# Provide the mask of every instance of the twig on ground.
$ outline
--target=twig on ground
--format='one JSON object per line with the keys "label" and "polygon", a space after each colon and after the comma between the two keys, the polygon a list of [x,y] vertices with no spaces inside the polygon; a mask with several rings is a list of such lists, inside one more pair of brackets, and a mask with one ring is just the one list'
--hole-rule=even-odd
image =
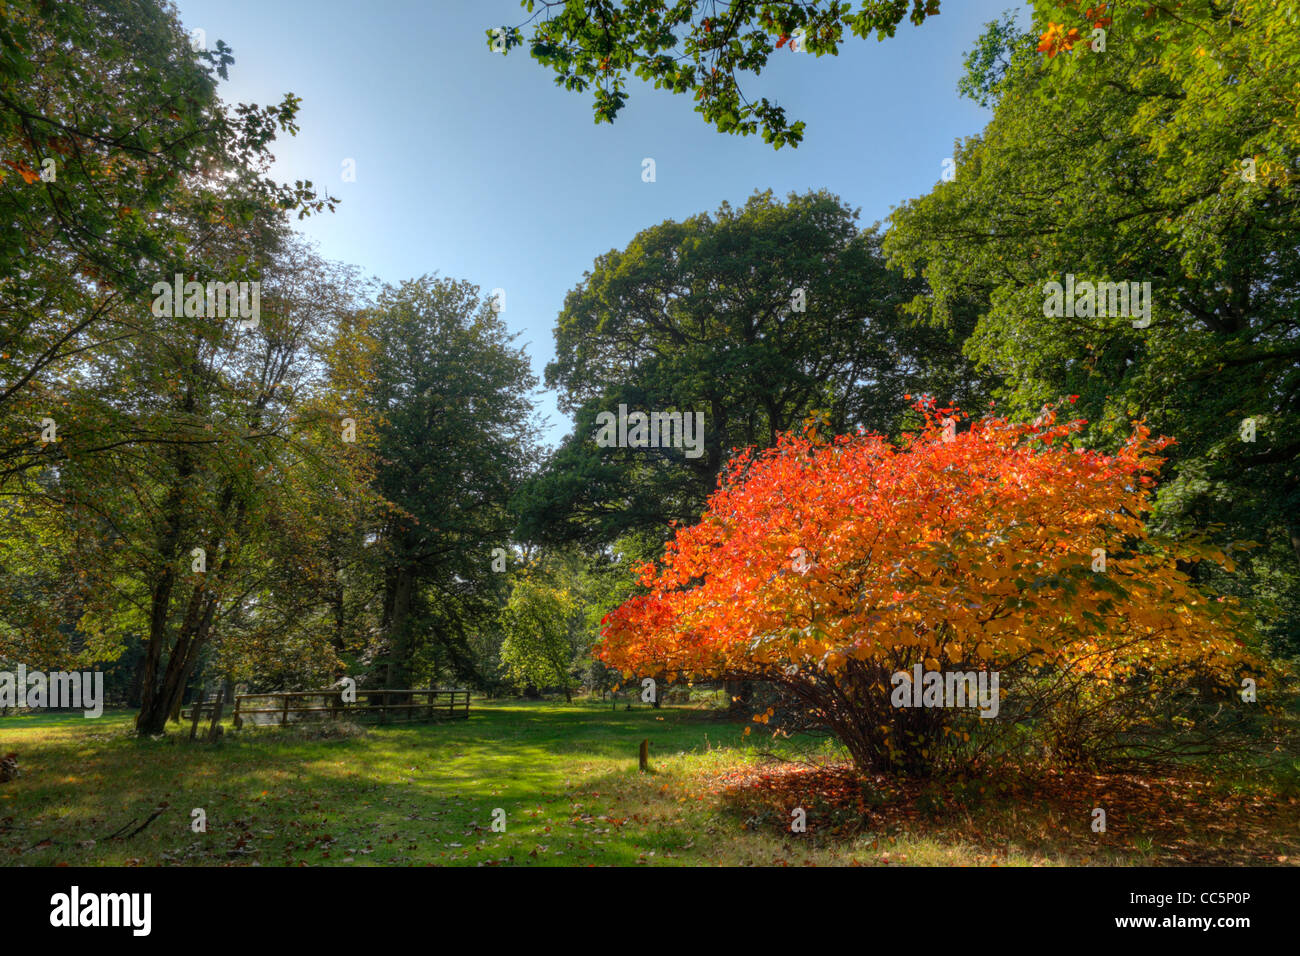
{"label": "twig on ground", "polygon": [[168,805],[164,804],[157,809],[138,827],[129,833],[122,835],[138,818],[133,818],[117,830],[101,839],[105,840],[120,839],[130,839],[140,833],[148,826],[159,816],[168,809]]}

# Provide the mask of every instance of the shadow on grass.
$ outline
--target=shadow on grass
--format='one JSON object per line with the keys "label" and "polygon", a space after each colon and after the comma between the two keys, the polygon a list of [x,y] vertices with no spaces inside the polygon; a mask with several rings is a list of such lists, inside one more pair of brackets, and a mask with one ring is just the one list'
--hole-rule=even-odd
{"label": "shadow on grass", "polygon": [[[92,727],[73,721],[26,722],[21,733],[3,734],[19,752],[24,776],[0,790],[0,865],[179,863],[435,863],[548,862],[635,863],[643,852],[670,852],[675,836],[659,842],[624,828],[635,815],[614,808],[620,798],[634,799],[651,784],[635,772],[637,745],[649,737],[655,754],[685,753],[711,746],[706,735],[668,710],[609,713],[593,708],[506,703],[483,708],[464,721],[370,727],[361,736],[314,740],[296,728],[231,731],[215,745],[188,743],[185,728],[158,740],[130,736],[130,714],[107,715]],[[207,832],[192,831],[193,810],[202,808]],[[134,837],[132,821],[146,821],[161,807],[162,813]],[[492,830],[496,809],[504,810],[505,833]]]}
{"label": "shadow on grass", "polygon": [[[115,713],[91,722],[64,714],[0,720],[0,749],[18,750],[22,778],[0,787],[0,865],[423,865],[582,865],[895,862],[906,857],[874,852],[906,844],[914,862],[996,862],[1201,864],[1294,863],[1300,853],[1296,797],[1245,786],[1230,793],[1192,771],[1176,776],[1046,774],[927,783],[878,778],[863,781],[845,767],[764,766],[742,723],[719,722],[684,708],[609,710],[607,706],[493,702],[475,707],[467,721],[370,727],[361,736],[314,740],[296,728],[231,731],[216,745],[187,743],[188,727],[160,740],[131,737],[131,714]],[[651,739],[652,775],[636,773],[636,753],[641,739]],[[791,834],[791,809],[807,813],[807,833]],[[1106,809],[1107,832],[1093,833],[1092,810]],[[206,833],[191,828],[197,807],[206,814]],[[124,838],[160,809],[143,830]]]}

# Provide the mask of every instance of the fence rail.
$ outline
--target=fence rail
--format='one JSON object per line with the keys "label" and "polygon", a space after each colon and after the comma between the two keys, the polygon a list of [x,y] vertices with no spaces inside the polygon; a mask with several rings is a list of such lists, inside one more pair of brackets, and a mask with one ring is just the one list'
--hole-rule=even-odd
{"label": "fence rail", "polygon": [[310,720],[347,719],[355,721],[377,720],[381,723],[390,723],[395,715],[409,721],[465,718],[469,717],[470,693],[469,689],[393,689],[355,690],[355,702],[345,702],[339,689],[321,691],[273,692],[236,695],[233,719],[237,728],[247,721],[255,725],[283,725]]}

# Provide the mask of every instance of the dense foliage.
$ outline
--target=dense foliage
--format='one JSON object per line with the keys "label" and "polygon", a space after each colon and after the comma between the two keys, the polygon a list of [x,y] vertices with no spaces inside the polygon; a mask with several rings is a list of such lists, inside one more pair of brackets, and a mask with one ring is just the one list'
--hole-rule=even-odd
{"label": "dense foliage", "polygon": [[[893,264],[924,276],[930,290],[913,302],[913,312],[941,326],[975,302],[979,318],[964,351],[1002,383],[998,394],[1012,414],[1028,416],[1059,394],[1078,393],[1080,412],[1096,422],[1091,439],[1101,448],[1123,442],[1131,419],[1144,416],[1153,430],[1177,437],[1167,480],[1160,489],[1156,521],[1173,530],[1215,529],[1221,542],[1252,540],[1260,545],[1235,581],[1215,576],[1215,584],[1255,598],[1279,651],[1300,651],[1300,441],[1300,342],[1296,303],[1300,199],[1295,68],[1300,58],[1292,15],[1282,3],[1250,2],[1227,5],[1198,0],[1176,4],[1114,3],[1088,19],[1084,3],[1035,4],[1035,32],[1021,37],[995,23],[970,62],[967,89],[997,104],[989,127],[957,148],[955,178],[894,212],[884,247]],[[1075,283],[1150,283],[1149,316],[1080,309],[1058,317],[1045,308],[1045,286],[1068,278]],[[1094,28],[1105,30],[1105,50],[1096,52],[1087,40]]]}
{"label": "dense foliage", "polygon": [[[556,328],[556,360],[546,368],[547,384],[559,390],[562,409],[574,413],[578,427],[521,496],[524,535],[541,540],[606,545],[627,532],[664,533],[669,521],[696,518],[733,449],[767,445],[811,415],[841,431],[860,426],[893,432],[902,422],[897,396],[911,388],[977,403],[987,387],[960,353],[960,329],[927,328],[901,314],[901,307],[924,289],[922,284],[885,269],[875,229],[859,229],[854,211],[824,191],[777,200],[771,193],[754,194],[739,210],[724,203],[717,213],[662,223],[638,234],[625,250],[605,253],[567,298]],[[601,447],[595,442],[597,416],[622,404],[632,409],[702,414],[702,446],[693,457],[686,449]]]}
{"label": "dense foliage", "polygon": [[898,708],[890,678],[920,665],[925,671],[1000,672],[1006,708],[1014,710],[1021,688],[1004,676],[1026,671],[1087,674],[1097,686],[1207,679],[1226,702],[1250,665],[1236,635],[1240,623],[1230,602],[1206,600],[1177,563],[1222,554],[1158,542],[1143,523],[1163,441],[1152,441],[1141,425],[1115,456],[1076,448],[1082,421],[1057,422],[1050,412],[1031,425],[989,417],[958,433],[953,409],[930,412],[924,429],[895,446],[876,434],[854,434],[827,441],[787,436],[773,450],[736,459],[698,524],[679,529],[660,565],[640,569],[647,593],[624,602],[607,620],[602,658],[631,674],[666,672],[684,678],[757,678],[784,685],[841,738],[862,770],[934,767],[941,748],[962,749],[971,743],[969,711]]}

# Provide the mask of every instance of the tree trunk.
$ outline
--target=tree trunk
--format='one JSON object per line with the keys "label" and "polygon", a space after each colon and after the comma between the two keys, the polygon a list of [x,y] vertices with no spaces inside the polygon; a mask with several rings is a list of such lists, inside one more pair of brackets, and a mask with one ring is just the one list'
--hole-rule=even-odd
{"label": "tree trunk", "polygon": [[748,713],[753,693],[753,682],[745,680],[728,680],[724,682],[725,692],[728,696],[728,712],[734,715],[744,715]]}
{"label": "tree trunk", "polygon": [[151,598],[151,610],[150,633],[147,644],[141,689],[140,711],[136,721],[137,731],[142,734],[156,734],[164,732],[166,719],[171,708],[159,703],[162,692],[158,685],[159,673],[163,648],[167,641],[167,621],[174,578],[173,572],[168,568],[156,581]]}
{"label": "tree trunk", "polygon": [[388,644],[384,672],[384,688],[405,688],[409,680],[412,645],[410,633],[410,611],[415,583],[415,574],[407,568],[394,568],[387,573],[384,623]]}
{"label": "tree trunk", "polygon": [[[147,693],[142,693],[141,711],[137,718],[137,732],[145,735],[164,734],[167,720],[179,714],[186,683],[197,660],[199,652],[208,639],[217,601],[208,591],[201,587],[194,590],[175,647],[170,649],[160,685],[156,679],[157,667],[155,663],[152,673],[145,673],[148,680]],[[161,647],[166,641],[165,629],[155,640],[151,635],[151,653],[161,653]],[[170,583],[167,588],[169,598],[171,589]]]}
{"label": "tree trunk", "polygon": [[346,618],[345,595],[341,566],[337,551],[332,549],[330,557],[332,576],[334,583],[331,597],[334,608],[335,627],[332,642],[338,662],[333,675],[336,682],[346,676],[342,661],[346,646],[345,636]]}

